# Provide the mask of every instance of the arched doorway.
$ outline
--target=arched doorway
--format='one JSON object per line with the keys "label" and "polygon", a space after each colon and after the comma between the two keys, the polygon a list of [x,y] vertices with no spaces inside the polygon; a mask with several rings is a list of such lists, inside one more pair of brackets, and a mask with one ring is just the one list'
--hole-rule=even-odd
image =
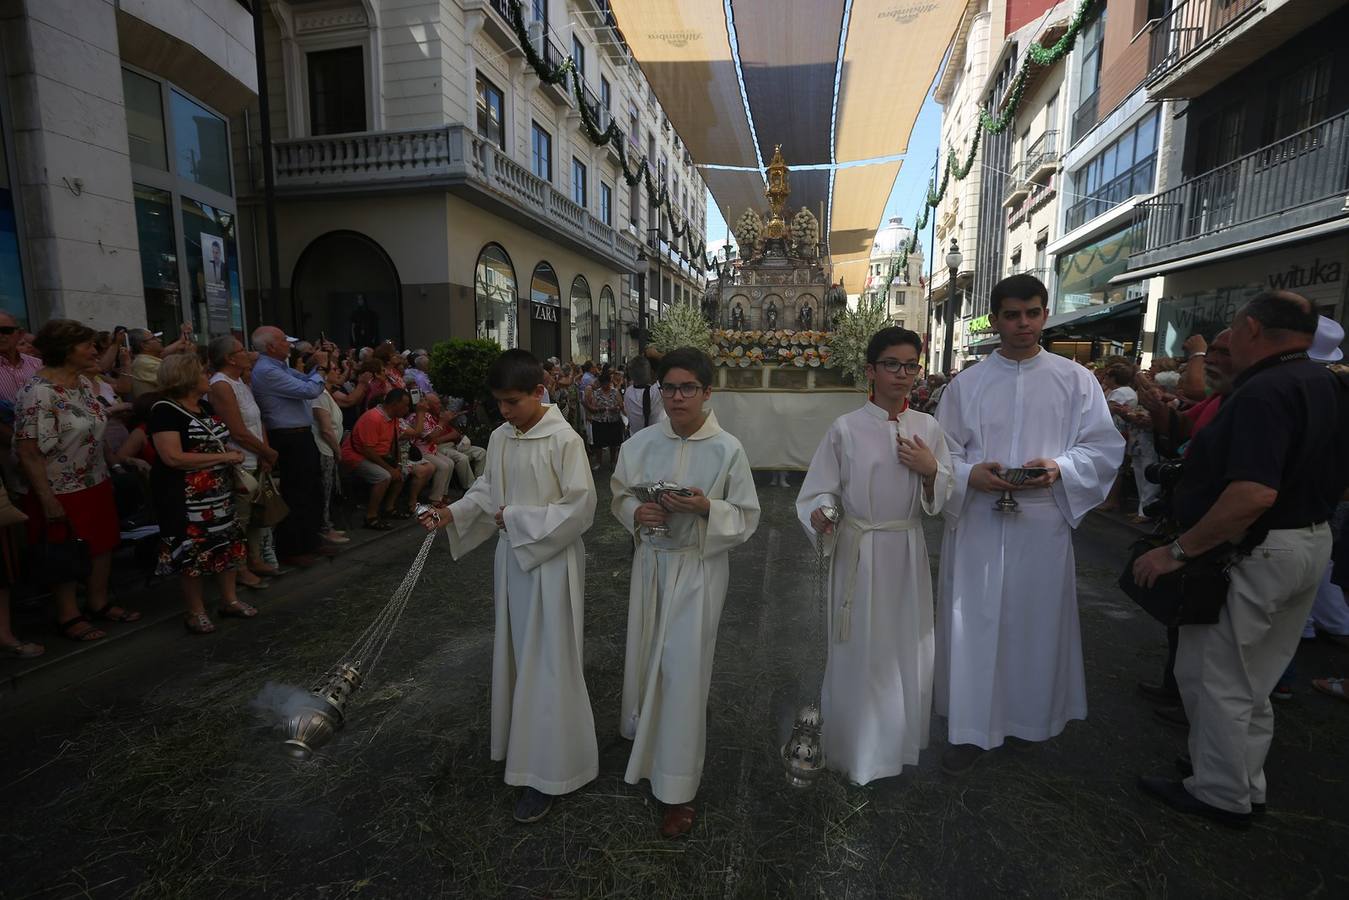
{"label": "arched doorway", "polygon": [[610,287],[606,285],[601,289],[599,303],[598,329],[599,335],[599,360],[600,364],[620,362],[621,358],[618,353],[617,341],[619,322],[615,297]]}
{"label": "arched doorway", "polygon": [[570,327],[571,339],[570,344],[571,360],[576,363],[594,359],[594,317],[592,311],[592,298],[589,284],[583,276],[577,275],[572,284],[570,300]]}
{"label": "arched doorway", "polygon": [[485,246],[479,254],[474,280],[476,332],[478,338],[492,340],[505,349],[515,348],[517,340],[517,286],[513,265],[506,251],[499,245],[493,243]]}
{"label": "arched doorway", "polygon": [[551,357],[561,357],[561,325],[560,321],[561,301],[560,285],[553,267],[548,262],[540,262],[534,270],[530,288],[530,351],[541,361]]}
{"label": "arched doorway", "polygon": [[357,347],[372,346],[388,338],[403,347],[400,280],[391,259],[379,244],[362,234],[352,231],[333,231],[318,237],[305,248],[295,266],[291,288],[298,334],[311,339],[325,336],[341,345]]}

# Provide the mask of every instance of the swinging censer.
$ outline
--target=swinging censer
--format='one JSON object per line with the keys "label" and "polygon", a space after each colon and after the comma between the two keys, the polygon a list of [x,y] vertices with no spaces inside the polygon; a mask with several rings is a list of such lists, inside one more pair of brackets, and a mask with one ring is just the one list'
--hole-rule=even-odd
{"label": "swinging censer", "polygon": [[[817,672],[811,672],[816,687],[812,699],[799,709],[789,738],[780,751],[789,786],[805,789],[812,786],[823,771],[825,762],[822,741],[822,717],[818,698],[823,679],[824,664],[820,661]],[[825,613],[830,577],[831,535],[818,534],[815,543],[814,589],[817,609],[817,633],[826,636],[826,660],[828,636]],[[821,512],[835,527],[841,519],[841,509],[836,506],[821,506]]]}
{"label": "swinging censer", "polygon": [[[298,710],[291,714],[287,723],[287,738],[283,745],[289,755],[298,760],[310,759],[315,749],[330,740],[342,726],[354,694],[371,675],[403,613],[423,569],[436,533],[431,531],[424,541],[402,582],[375,619],[329,671],[309,692]],[[433,508],[418,506],[417,515],[427,512],[438,518]]]}

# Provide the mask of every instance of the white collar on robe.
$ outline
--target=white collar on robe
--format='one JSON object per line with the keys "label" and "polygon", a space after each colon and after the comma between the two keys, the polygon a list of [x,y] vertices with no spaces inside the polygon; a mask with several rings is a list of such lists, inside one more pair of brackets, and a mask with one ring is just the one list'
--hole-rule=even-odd
{"label": "white collar on robe", "polygon": [[[890,416],[888,411],[881,407],[869,398],[862,408],[871,417],[884,421],[890,421]],[[896,417],[896,421],[903,418],[905,414],[911,410],[912,406],[906,406],[904,410]]]}
{"label": "white collar on robe", "polygon": [[[718,423],[714,411],[708,408],[706,418],[699,430],[689,437],[688,440],[700,440],[712,437],[723,432]],[[674,431],[668,415],[661,421],[660,426],[666,437],[673,439],[682,439]]]}
{"label": "white collar on robe", "polygon": [[508,436],[516,439],[525,440],[546,438],[561,431],[572,429],[558,409],[556,405],[544,404],[545,412],[542,418],[527,432],[521,432],[509,423],[503,423],[508,430]]}
{"label": "white collar on robe", "polygon": [[1033,356],[1025,360],[1020,361],[1012,360],[1001,354],[998,350],[995,350],[989,355],[989,359],[995,360],[1005,366],[1013,369],[1022,368],[1040,363],[1046,356],[1050,352],[1040,347],[1037,353]]}

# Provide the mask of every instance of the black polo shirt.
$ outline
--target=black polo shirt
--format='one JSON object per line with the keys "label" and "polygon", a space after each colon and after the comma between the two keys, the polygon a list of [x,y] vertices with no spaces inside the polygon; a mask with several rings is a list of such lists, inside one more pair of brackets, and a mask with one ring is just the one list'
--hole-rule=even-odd
{"label": "black polo shirt", "polygon": [[1193,438],[1174,500],[1179,525],[1189,529],[1212,507],[1225,488],[1234,481],[1256,482],[1278,491],[1276,503],[1253,526],[1258,530],[1298,528],[1328,520],[1349,480],[1349,395],[1339,378],[1323,365],[1310,361],[1305,353],[1290,353],[1265,359],[1243,372],[1214,420]]}

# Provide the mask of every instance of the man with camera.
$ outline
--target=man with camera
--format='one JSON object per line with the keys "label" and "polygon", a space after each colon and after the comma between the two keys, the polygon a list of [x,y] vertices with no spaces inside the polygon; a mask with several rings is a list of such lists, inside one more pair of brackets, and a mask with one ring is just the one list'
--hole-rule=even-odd
{"label": "man with camera", "polygon": [[1263,812],[1266,790],[1263,767],[1274,729],[1269,695],[1294,652],[1332,547],[1328,520],[1349,479],[1349,409],[1338,377],[1307,358],[1317,326],[1317,312],[1305,298],[1283,290],[1258,294],[1238,312],[1231,326],[1230,349],[1236,378],[1233,391],[1210,424],[1194,436],[1174,499],[1176,519],[1182,531],[1172,544],[1141,555],[1133,565],[1133,579],[1147,589],[1200,556],[1230,544],[1242,548],[1229,570],[1230,585],[1216,624],[1182,627],[1175,675],[1190,723],[1189,758],[1177,762],[1188,777],[1182,781],[1146,775],[1139,786],[1180,812],[1205,817],[1230,827],[1248,828],[1253,813]]}

